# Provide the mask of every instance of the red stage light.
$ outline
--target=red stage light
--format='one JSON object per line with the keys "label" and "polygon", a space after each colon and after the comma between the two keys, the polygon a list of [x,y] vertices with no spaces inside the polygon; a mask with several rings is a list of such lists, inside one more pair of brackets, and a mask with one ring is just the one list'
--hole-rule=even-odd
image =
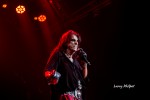
{"label": "red stage light", "polygon": [[25,12],[25,6],[21,5],[19,5],[18,7],[17,5],[16,12],[20,14],[21,14]]}
{"label": "red stage light", "polygon": [[7,4],[3,4],[2,7],[5,8],[7,7]]}
{"label": "red stage light", "polygon": [[38,21],[43,22],[46,20],[46,16],[45,15],[41,15],[38,17]]}

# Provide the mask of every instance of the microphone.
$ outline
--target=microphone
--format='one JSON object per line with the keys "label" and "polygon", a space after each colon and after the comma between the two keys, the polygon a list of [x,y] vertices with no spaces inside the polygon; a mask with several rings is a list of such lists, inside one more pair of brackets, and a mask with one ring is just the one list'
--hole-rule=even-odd
{"label": "microphone", "polygon": [[88,60],[87,58],[87,54],[84,52],[82,48],[79,48],[79,54],[82,60],[85,61],[88,65],[92,65],[91,64]]}

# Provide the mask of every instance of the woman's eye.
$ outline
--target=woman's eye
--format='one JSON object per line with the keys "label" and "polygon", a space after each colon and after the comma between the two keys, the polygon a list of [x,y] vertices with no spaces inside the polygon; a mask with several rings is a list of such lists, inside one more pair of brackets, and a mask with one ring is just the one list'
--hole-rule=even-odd
{"label": "woman's eye", "polygon": [[71,39],[70,41],[77,41],[75,39]]}

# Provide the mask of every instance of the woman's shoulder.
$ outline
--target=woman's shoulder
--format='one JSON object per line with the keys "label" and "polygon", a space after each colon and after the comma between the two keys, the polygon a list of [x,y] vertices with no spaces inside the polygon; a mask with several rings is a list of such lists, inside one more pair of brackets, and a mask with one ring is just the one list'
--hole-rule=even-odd
{"label": "woman's shoulder", "polygon": [[55,52],[54,56],[57,57],[63,57],[64,55],[65,54],[61,51],[56,51],[58,52]]}

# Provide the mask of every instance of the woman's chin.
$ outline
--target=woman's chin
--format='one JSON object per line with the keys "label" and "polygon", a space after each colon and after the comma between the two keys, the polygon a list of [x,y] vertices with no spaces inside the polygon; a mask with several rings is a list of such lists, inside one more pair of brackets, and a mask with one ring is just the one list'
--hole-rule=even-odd
{"label": "woman's chin", "polygon": [[78,49],[73,49],[74,52],[78,51]]}

